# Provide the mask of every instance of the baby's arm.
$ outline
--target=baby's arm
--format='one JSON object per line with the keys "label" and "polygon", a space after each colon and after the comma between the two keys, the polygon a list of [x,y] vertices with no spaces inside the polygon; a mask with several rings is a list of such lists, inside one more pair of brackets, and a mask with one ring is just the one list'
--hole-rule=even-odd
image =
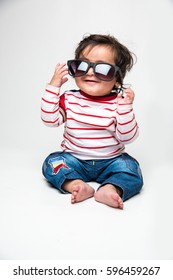
{"label": "baby's arm", "polygon": [[125,95],[123,99],[121,94],[118,95],[117,100],[117,108],[116,117],[117,121],[116,132],[116,136],[121,143],[126,144],[133,142],[137,137],[138,135],[138,126],[133,109],[134,92],[129,88],[124,91]]}
{"label": "baby's arm", "polygon": [[67,69],[64,64],[58,64],[56,67],[54,74],[50,82],[46,87],[45,91],[42,98],[41,107],[41,118],[45,125],[50,126],[58,126],[62,124],[65,120],[65,112],[64,99],[64,95],[60,96],[59,94],[61,85],[67,81],[68,80],[65,76],[67,73]]}

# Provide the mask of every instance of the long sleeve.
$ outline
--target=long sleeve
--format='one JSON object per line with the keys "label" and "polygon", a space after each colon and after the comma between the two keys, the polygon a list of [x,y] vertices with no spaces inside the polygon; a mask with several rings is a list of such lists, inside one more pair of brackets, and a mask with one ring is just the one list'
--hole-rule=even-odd
{"label": "long sleeve", "polygon": [[126,144],[133,142],[138,136],[139,131],[138,130],[138,125],[136,121],[135,116],[133,109],[132,104],[120,104],[122,105],[118,105],[116,115],[117,122],[116,131],[116,136],[121,143]]}
{"label": "long sleeve", "polygon": [[56,127],[61,125],[65,120],[65,115],[64,104],[61,104],[63,99],[63,97],[60,98],[59,92],[59,88],[56,87],[48,84],[42,97],[41,104],[41,118],[44,124],[51,127],[57,126]]}

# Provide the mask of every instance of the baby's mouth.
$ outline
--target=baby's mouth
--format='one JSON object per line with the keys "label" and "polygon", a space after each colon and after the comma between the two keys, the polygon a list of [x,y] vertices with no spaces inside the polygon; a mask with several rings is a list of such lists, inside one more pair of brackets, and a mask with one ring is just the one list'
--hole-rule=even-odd
{"label": "baby's mouth", "polygon": [[98,83],[98,81],[90,79],[85,79],[85,82],[90,83]]}

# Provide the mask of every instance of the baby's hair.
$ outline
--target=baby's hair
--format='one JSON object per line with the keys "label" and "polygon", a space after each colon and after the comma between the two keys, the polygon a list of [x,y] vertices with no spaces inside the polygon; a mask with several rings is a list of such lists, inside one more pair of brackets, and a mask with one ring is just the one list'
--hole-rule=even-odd
{"label": "baby's hair", "polygon": [[79,59],[82,53],[86,47],[91,46],[90,50],[94,47],[98,45],[102,45],[109,46],[112,50],[114,52],[115,60],[115,64],[120,68],[120,72],[119,70],[116,75],[117,83],[118,81],[121,85],[123,84],[123,80],[128,70],[129,71],[130,71],[134,64],[134,60],[133,58],[134,54],[128,50],[128,48],[119,42],[114,36],[108,35],[95,34],[91,34],[87,36],[86,36],[79,42],[78,46],[75,51],[75,59]]}

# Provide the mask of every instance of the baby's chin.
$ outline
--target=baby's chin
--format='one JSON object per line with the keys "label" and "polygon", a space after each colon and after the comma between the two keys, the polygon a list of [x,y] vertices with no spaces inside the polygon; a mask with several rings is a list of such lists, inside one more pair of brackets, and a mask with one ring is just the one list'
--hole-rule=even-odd
{"label": "baby's chin", "polygon": [[84,88],[82,89],[81,87],[81,91],[90,96],[95,97],[103,97],[109,95],[111,92],[111,90],[107,91],[96,90],[93,88]]}

